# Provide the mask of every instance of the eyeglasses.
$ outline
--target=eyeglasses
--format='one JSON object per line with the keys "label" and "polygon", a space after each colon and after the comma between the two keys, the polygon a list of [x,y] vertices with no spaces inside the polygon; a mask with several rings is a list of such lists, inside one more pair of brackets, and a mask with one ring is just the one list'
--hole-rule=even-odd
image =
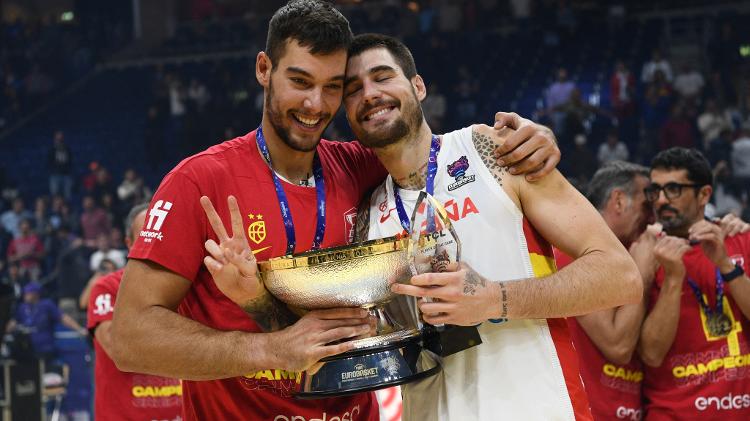
{"label": "eyeglasses", "polygon": [[653,183],[644,189],[644,193],[648,201],[655,202],[659,197],[660,192],[663,191],[667,200],[673,200],[681,196],[683,187],[695,188],[699,188],[703,185],[693,184],[685,184],[674,182],[670,182],[662,186],[656,183]]}

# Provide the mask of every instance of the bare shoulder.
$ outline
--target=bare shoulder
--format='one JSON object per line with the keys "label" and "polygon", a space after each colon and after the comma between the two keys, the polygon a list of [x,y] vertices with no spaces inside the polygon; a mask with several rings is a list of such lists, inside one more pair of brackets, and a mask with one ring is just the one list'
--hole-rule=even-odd
{"label": "bare shoulder", "polygon": [[499,164],[497,160],[496,148],[504,143],[515,130],[508,128],[497,129],[483,124],[472,125],[472,141],[475,149],[485,165],[493,176],[508,194],[514,202],[518,203],[518,190],[523,177],[510,174],[506,167]]}

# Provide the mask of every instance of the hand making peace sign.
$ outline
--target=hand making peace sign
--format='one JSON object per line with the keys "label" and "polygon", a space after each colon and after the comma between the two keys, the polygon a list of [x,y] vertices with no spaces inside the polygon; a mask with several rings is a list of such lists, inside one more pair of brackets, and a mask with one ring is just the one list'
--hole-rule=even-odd
{"label": "hand making peace sign", "polygon": [[258,276],[258,269],[256,260],[248,243],[242,221],[242,216],[236,198],[230,195],[227,199],[231,222],[232,236],[229,236],[222,221],[209,198],[205,196],[201,197],[200,202],[211,226],[219,241],[218,245],[212,238],[205,242],[205,249],[209,254],[203,259],[219,290],[238,305],[243,306],[261,294],[263,290],[262,284]]}

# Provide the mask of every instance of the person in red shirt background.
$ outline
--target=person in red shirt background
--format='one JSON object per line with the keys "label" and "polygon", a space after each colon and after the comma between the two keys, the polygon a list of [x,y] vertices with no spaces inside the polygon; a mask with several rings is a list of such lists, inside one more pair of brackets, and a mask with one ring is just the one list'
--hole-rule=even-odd
{"label": "person in red shirt background", "polygon": [[[123,372],[117,369],[109,354],[113,346],[111,328],[113,311],[124,268],[97,278],[92,288],[87,308],[87,327],[94,339],[95,353],[95,419],[99,421],[116,420],[146,421],[159,420],[177,421],[181,419],[182,405],[182,390],[180,380],[143,374]],[[125,221],[126,244],[130,248],[144,223],[149,205],[144,204],[133,207]]]}
{"label": "person in red shirt background", "polygon": [[750,420],[750,343],[747,335],[750,310],[750,280],[745,273],[750,259],[750,232],[727,237],[719,226],[704,218],[705,207],[711,197],[713,179],[710,165],[703,155],[695,149],[671,148],[656,155],[651,166],[651,185],[644,191],[666,233],[656,242],[654,254],[660,265],[652,287],[648,313],[642,325],[639,353],[646,367],[643,391],[647,420],[696,420],[703,419]]}
{"label": "person in red shirt background", "polygon": [[38,236],[32,231],[30,221],[26,219],[20,221],[19,226],[19,236],[13,239],[9,244],[7,251],[8,263],[18,263],[22,273],[33,280],[38,279],[41,268],[41,260],[44,256],[44,247]]}
{"label": "person in red shirt background", "polygon": [[[352,342],[326,345],[370,331],[369,321],[362,309],[338,309],[310,312],[288,328],[268,332],[280,315],[250,299],[256,295],[257,280],[253,271],[242,286],[223,283],[203,265],[207,240],[220,244],[232,240],[254,250],[241,258],[253,262],[291,253],[346,244],[352,237],[357,205],[365,192],[382,181],[386,173],[373,154],[357,143],[330,142],[319,138],[341,104],[347,49],[352,37],[347,20],[327,2],[297,0],[279,9],[271,20],[266,51],[257,54],[256,77],[264,89],[264,113],[259,129],[211,148],[182,162],[166,176],[153,198],[146,221],[131,251],[114,314],[112,329],[115,345],[112,356],[119,369],[183,378],[183,415],[188,420],[219,419],[304,420],[319,419],[378,419],[378,409],[373,393],[308,401],[293,399],[303,372],[325,356],[346,351]],[[529,124],[520,130],[517,144],[509,141],[507,153],[522,141],[530,140],[519,155],[506,156],[508,166],[531,154],[522,164],[539,175],[550,171],[557,162],[557,152],[548,130]],[[213,233],[199,200],[204,195],[217,205],[219,218],[228,222],[230,206],[243,218],[232,222],[232,238],[224,232]]]}

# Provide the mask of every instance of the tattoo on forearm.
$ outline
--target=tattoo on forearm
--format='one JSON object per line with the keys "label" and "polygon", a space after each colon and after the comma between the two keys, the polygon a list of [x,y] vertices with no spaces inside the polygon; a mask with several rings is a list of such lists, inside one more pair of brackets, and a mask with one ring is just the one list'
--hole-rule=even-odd
{"label": "tattoo on forearm", "polygon": [[472,269],[468,269],[464,281],[464,287],[463,291],[464,295],[475,295],[478,287],[486,287],[486,280],[480,276],[477,272]]}
{"label": "tattoo on forearm", "polygon": [[294,324],[299,318],[285,304],[274,297],[266,290],[264,289],[260,296],[245,304],[242,308],[255,322],[263,331],[267,332],[278,331]]}
{"label": "tattoo on forearm", "polygon": [[425,163],[416,171],[409,174],[408,176],[397,179],[393,179],[395,183],[402,188],[407,189],[420,189],[425,187],[426,183],[426,173],[427,163]]}
{"label": "tattoo on forearm", "polygon": [[504,283],[505,282],[500,282],[499,284],[501,296],[501,311],[500,318],[507,318],[508,314],[508,296],[506,287]]}
{"label": "tattoo on forearm", "polygon": [[494,140],[488,136],[478,132],[475,129],[472,133],[472,141],[477,152],[486,166],[495,177],[498,182],[502,185],[502,175],[506,170],[506,168],[498,164],[497,159],[495,156],[495,150],[497,146]]}

